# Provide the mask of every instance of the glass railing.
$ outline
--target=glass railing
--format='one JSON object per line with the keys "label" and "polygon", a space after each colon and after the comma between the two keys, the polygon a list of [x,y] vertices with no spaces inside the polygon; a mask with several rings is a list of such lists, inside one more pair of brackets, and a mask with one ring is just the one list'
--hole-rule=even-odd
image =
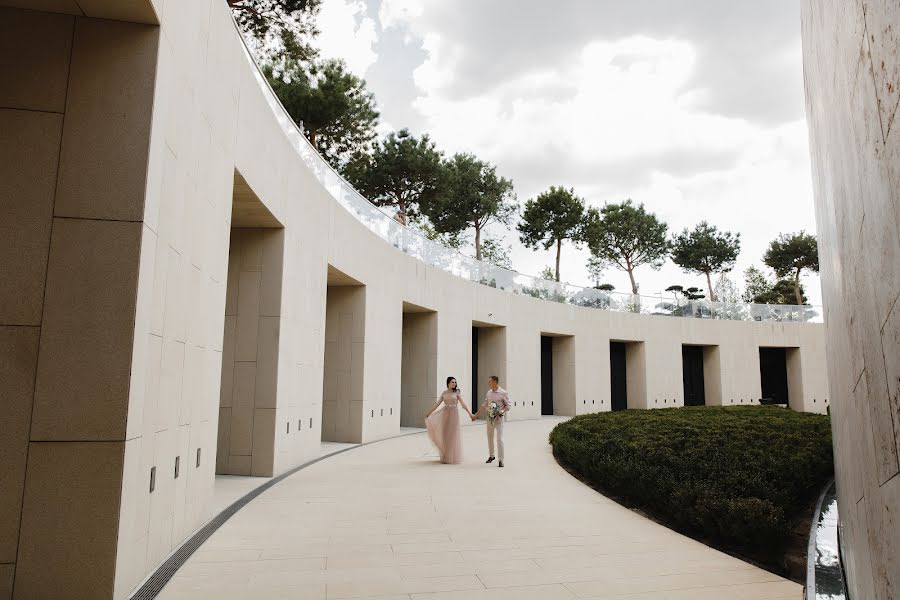
{"label": "glass railing", "polygon": [[289,115],[278,99],[245,43],[245,54],[261,90],[285,135],[316,179],[339,203],[371,231],[400,251],[429,265],[464,279],[511,293],[557,302],[613,311],[692,318],[752,321],[822,322],[822,308],[813,306],[773,305],[700,301],[680,301],[674,297],[638,295],[610,292],[551,281],[526,275],[477,260],[427,238],[419,232],[401,224],[359,193],[321,157]]}

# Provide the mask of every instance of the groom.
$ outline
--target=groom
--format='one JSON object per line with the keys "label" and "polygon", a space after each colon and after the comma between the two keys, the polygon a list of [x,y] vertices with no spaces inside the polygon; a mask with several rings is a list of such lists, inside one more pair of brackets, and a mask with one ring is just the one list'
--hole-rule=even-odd
{"label": "groom", "polygon": [[[484,401],[472,418],[474,421],[484,410],[488,415],[487,429],[489,457],[485,463],[490,463],[495,460],[495,433],[499,460],[498,467],[504,467],[503,419],[510,408],[508,392],[499,386],[499,378],[495,375],[491,375],[488,380],[489,389]],[[497,407],[496,415],[491,419],[489,412],[490,403],[495,403]]]}

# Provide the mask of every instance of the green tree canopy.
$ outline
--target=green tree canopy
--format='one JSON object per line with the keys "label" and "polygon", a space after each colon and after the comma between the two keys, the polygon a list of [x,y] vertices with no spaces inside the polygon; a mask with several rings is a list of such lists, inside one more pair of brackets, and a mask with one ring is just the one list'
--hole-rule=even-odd
{"label": "green tree canopy", "polygon": [[497,175],[495,166],[479,160],[472,154],[455,154],[444,166],[444,177],[439,194],[435,194],[421,204],[422,213],[426,215],[437,231],[450,234],[462,232],[470,228],[474,229],[475,258],[482,261],[482,234],[486,226],[492,222],[508,224],[515,212],[513,185],[510,181]]}
{"label": "green tree canopy", "polygon": [[772,288],[772,284],[761,270],[753,266],[749,266],[744,272],[744,278],[745,282],[742,297],[743,301],[749,303],[755,303],[757,298],[769,292]]}
{"label": "green tree canopy", "polygon": [[[442,178],[442,155],[430,140],[427,134],[418,139],[405,129],[392,133],[380,143],[376,143],[372,154],[357,153],[345,168],[344,175],[350,183],[376,205],[391,207],[397,210],[397,220],[405,225],[418,217],[420,205],[427,205],[435,200]],[[436,233],[443,233],[435,228]]]}
{"label": "green tree canopy", "polygon": [[688,300],[701,300],[705,298],[705,296],[702,289],[695,287],[690,287],[686,288],[680,285],[672,285],[667,287],[665,291],[672,292],[677,299],[680,295],[681,296]]}
{"label": "green tree canopy", "polygon": [[270,62],[300,61],[305,62],[314,59],[319,52],[310,43],[319,33],[316,24],[316,19],[321,7],[322,0],[226,0],[241,30],[250,36],[254,50],[260,53]]}
{"label": "green tree canopy", "polygon": [[800,280],[801,275],[804,270],[819,272],[819,267],[816,236],[801,232],[794,234],[782,234],[775,240],[771,242],[764,256],[764,263],[773,269],[778,278],[791,278],[793,282],[796,304],[801,305],[805,303]]}
{"label": "green tree canopy", "polygon": [[587,265],[587,269],[595,289],[600,289],[604,272],[609,268],[609,263],[606,261],[595,256],[591,256],[588,260]]}
{"label": "green tree canopy", "polygon": [[584,238],[593,255],[628,273],[631,283],[633,294],[638,294],[638,289],[633,270],[642,265],[648,265],[655,269],[660,268],[668,254],[670,246],[667,236],[667,225],[658,219],[655,214],[647,212],[642,204],[634,205],[630,199],[621,203],[607,204],[599,212],[591,211],[584,232]]}
{"label": "green tree canopy", "polygon": [[672,241],[672,261],[687,271],[705,275],[710,293],[710,298],[714,303],[717,299],[710,274],[730,271],[733,268],[740,250],[740,234],[733,234],[729,232],[721,232],[714,226],[710,225],[705,221],[701,221],[691,232],[686,228],[679,234],[675,235]]}
{"label": "green tree canopy", "polygon": [[556,276],[553,267],[548,265],[543,268],[539,274],[540,278],[548,280],[553,280]]}
{"label": "green tree canopy", "polygon": [[804,304],[808,301],[801,283],[800,289],[800,301],[798,301],[794,284],[791,280],[782,278],[773,282],[758,268],[751,266],[744,271],[745,285],[742,298],[745,302],[761,304],[778,304],[783,305]]}
{"label": "green tree canopy", "polygon": [[511,246],[502,244],[500,241],[492,238],[487,238],[482,241],[482,259],[491,264],[510,270],[512,269],[512,265],[510,256]]}
{"label": "green tree canopy", "polygon": [[266,67],[264,71],[273,89],[292,118],[303,130],[310,142],[325,159],[336,168],[341,169],[352,155],[365,153],[371,150],[379,115],[376,109],[373,94],[367,91],[365,81],[348,72],[342,61],[330,60],[307,68],[296,62],[291,62],[288,68],[277,73],[273,66]]}
{"label": "green tree canopy", "polygon": [[552,186],[546,191],[534,198],[527,201],[518,228],[521,242],[527,247],[534,249],[541,247],[546,250],[556,245],[555,280],[560,282],[560,260],[562,243],[567,239],[580,244],[583,228],[586,209],[584,200],[576,195],[573,189]]}
{"label": "green tree canopy", "polygon": [[768,289],[753,298],[753,302],[758,304],[801,305],[808,303],[802,284],[800,284],[800,296],[798,300],[796,293],[795,282],[788,279],[779,279]]}
{"label": "green tree canopy", "polygon": [[427,239],[434,241],[448,248],[459,251],[466,241],[462,235],[458,234],[443,234],[437,231],[426,221],[422,221],[411,224],[414,228],[419,230]]}

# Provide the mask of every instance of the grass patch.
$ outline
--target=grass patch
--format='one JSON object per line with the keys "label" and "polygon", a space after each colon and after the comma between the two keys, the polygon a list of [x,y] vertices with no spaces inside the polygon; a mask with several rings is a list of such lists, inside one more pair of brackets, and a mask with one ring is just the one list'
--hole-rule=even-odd
{"label": "grass patch", "polygon": [[748,407],[697,407],[611,412],[578,416],[555,427],[550,436],[553,452],[559,463],[597,490],[681,532],[783,574],[789,571],[784,558],[796,542],[791,533],[803,519],[808,519],[812,504],[826,482],[834,475],[830,421],[829,416],[795,412],[781,407]]}

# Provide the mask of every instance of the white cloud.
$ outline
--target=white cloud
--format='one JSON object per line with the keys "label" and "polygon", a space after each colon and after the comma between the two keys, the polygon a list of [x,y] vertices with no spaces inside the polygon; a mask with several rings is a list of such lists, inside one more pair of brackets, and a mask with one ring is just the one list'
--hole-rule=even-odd
{"label": "white cloud", "polygon": [[423,0],[382,0],[379,12],[379,19],[382,26],[385,29],[393,27],[401,28],[424,14],[425,8]]}
{"label": "white cloud", "polygon": [[378,39],[375,20],[367,15],[367,6],[363,0],[331,0],[323,3],[318,22],[320,34],[316,42],[325,58],[340,58],[345,60],[351,72],[363,77],[369,68],[377,60],[378,56],[374,49]]}
{"label": "white cloud", "polygon": [[[415,82],[421,93],[413,106],[426,118],[427,128],[442,145],[455,150],[469,149],[498,161],[531,157],[552,157],[586,165],[644,159],[645,163],[662,154],[678,152],[724,153],[753,142],[755,129],[743,120],[695,111],[691,107],[691,95],[681,92],[692,73],[695,57],[690,42],[633,37],[611,42],[595,41],[585,46],[578,57],[554,70],[530,71],[503,82],[487,92],[460,98],[446,93],[442,82],[453,81],[452,71],[454,47],[437,41],[437,36],[426,36],[423,43],[430,56],[415,72]],[[566,148],[566,155],[553,155],[554,148]],[[445,52],[450,58],[434,55]]]}
{"label": "white cloud", "polygon": [[[692,10],[676,10],[667,2],[642,0],[632,7],[620,2],[562,3],[542,19],[528,11],[509,12],[515,2],[465,3],[465,8],[421,0],[382,0],[379,15],[384,34],[413,40],[424,56],[412,70],[413,100],[401,109],[446,152],[470,151],[497,164],[499,173],[514,180],[521,201],[553,185],[572,186],[594,206],[631,197],[663,217],[674,231],[706,219],[722,228],[742,233],[743,247],[735,278],[750,264],[760,265],[766,245],[781,232],[815,230],[806,127],[803,115],[799,28],[794,25],[796,6],[773,1],[750,8],[725,8],[716,1]],[[637,275],[643,292],[652,293],[679,282],[707,285],[670,264],[658,272],[643,268]],[[514,244],[513,266],[524,273],[536,273],[554,260],[551,252],[533,252]],[[585,252],[566,247],[563,256],[563,278],[575,283],[588,283]],[[610,271],[609,278],[622,291],[629,288],[627,275]],[[820,301],[817,276],[807,280],[811,301]],[[506,239],[518,240],[512,231]]]}

